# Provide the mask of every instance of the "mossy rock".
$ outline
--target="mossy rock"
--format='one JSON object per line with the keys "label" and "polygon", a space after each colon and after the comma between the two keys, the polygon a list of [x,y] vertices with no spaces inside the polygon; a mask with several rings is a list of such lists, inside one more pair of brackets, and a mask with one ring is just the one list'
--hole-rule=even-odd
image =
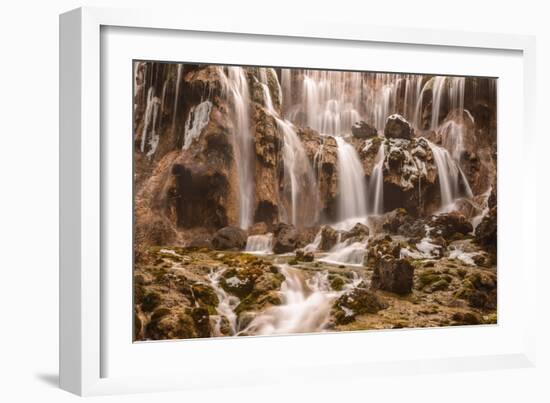
{"label": "mossy rock", "polygon": [[329,277],[330,281],[330,285],[333,290],[337,291],[341,291],[343,288],[345,284],[345,283],[344,279],[340,276],[336,275],[332,275],[332,278]]}
{"label": "mossy rock", "polygon": [[219,299],[216,293],[211,287],[204,284],[196,283],[191,286],[192,293],[198,303],[203,306],[210,307],[217,307],[219,303]]}

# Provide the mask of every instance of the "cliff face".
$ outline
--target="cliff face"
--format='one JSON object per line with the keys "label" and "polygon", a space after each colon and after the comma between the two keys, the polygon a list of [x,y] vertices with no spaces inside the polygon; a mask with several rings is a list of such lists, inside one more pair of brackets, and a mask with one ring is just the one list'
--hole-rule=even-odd
{"label": "cliff face", "polygon": [[[281,221],[304,228],[339,221],[341,200],[354,197],[354,188],[342,187],[342,172],[347,162],[339,159],[338,136],[353,146],[362,168],[361,176],[366,186],[360,197],[365,199],[367,212],[374,213],[374,194],[379,190],[383,196],[377,214],[403,207],[411,216],[422,217],[440,210],[450,193],[454,208],[470,218],[480,214],[486,203],[483,196],[496,183],[496,131],[495,88],[492,80],[477,78],[461,79],[404,75],[382,80],[379,74],[357,73],[338,82],[331,76],[321,77],[307,71],[251,68],[226,68],[219,66],[137,62],[135,66],[134,114],[136,233],[138,242],[186,245],[193,240],[189,233],[205,231],[212,233],[225,226],[243,227],[243,213],[250,216],[245,229],[256,223],[265,223],[269,231]],[[381,93],[389,99],[386,103],[375,103]],[[377,187],[373,184],[379,172],[382,178]],[[341,91],[327,96],[322,92]],[[321,115],[322,120],[315,120],[313,114]],[[462,91],[459,98],[453,91]]]}

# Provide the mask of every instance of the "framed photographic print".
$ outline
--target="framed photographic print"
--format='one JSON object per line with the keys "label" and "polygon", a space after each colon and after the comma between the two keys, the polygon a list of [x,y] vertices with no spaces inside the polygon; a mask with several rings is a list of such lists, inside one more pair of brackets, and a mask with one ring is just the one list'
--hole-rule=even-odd
{"label": "framed photographic print", "polygon": [[[177,19],[166,13],[81,8],[61,16],[61,204],[60,331],[62,387],[79,394],[114,393],[269,382],[274,378],[291,383],[294,373],[320,380],[329,372],[344,379],[348,374],[392,373],[527,366],[533,361],[532,327],[526,314],[534,302],[532,282],[526,280],[537,270],[524,235],[536,222],[522,190],[533,186],[534,178],[513,170],[512,157],[528,159],[532,151],[533,39],[520,36],[373,28],[358,26],[299,24],[284,32],[274,25],[241,25],[197,18]],[[229,371],[218,363],[237,363]]]}

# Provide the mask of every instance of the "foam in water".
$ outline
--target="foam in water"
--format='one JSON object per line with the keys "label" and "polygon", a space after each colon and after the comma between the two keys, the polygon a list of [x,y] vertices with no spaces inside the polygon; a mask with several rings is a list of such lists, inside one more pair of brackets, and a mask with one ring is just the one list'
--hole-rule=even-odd
{"label": "foam in water", "polygon": [[333,264],[355,266],[363,266],[364,258],[368,241],[353,242],[349,239],[345,241],[337,243],[329,252],[329,254],[318,260],[320,261]]}

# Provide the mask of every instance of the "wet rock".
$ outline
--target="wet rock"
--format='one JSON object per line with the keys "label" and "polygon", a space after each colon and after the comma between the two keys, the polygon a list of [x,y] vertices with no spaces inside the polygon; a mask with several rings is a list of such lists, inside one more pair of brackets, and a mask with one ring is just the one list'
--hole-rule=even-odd
{"label": "wet rock", "polygon": [[363,282],[361,285],[350,292],[346,293],[336,300],[333,306],[332,314],[336,324],[346,324],[353,321],[357,315],[368,314],[374,314],[388,307],[388,304],[372,290],[369,290]]}
{"label": "wet rock", "polygon": [[246,245],[247,237],[246,232],[239,228],[235,227],[224,227],[217,231],[214,235],[212,240],[212,244],[216,249],[223,250],[242,250]]}
{"label": "wet rock", "polygon": [[371,138],[377,136],[377,132],[376,128],[368,124],[368,123],[364,121],[360,121],[353,124],[353,125],[351,129],[353,136],[360,139],[366,139]]}
{"label": "wet rock", "polygon": [[311,262],[314,260],[314,256],[312,252],[307,252],[302,249],[298,249],[297,251],[296,249],[296,260],[306,262]]}
{"label": "wet rock", "polygon": [[334,229],[328,225],[324,225],[321,229],[321,241],[319,245],[318,249],[322,251],[327,251],[331,249],[338,241],[338,232]]}
{"label": "wet rock", "polygon": [[240,268],[229,269],[224,273],[220,281],[221,287],[226,291],[242,299],[246,297],[253,289],[255,281],[261,274],[261,269],[257,268]]}
{"label": "wet rock", "polygon": [[275,226],[273,233],[274,233],[273,244],[273,252],[278,254],[291,252],[295,250],[297,246],[298,234],[296,228],[290,224],[280,223]]}
{"label": "wet rock", "polygon": [[357,223],[350,231],[342,232],[341,237],[341,241],[346,241],[344,240],[350,239],[355,242],[359,242],[367,238],[370,232],[368,226],[361,223]]}
{"label": "wet rock", "polygon": [[219,304],[219,300],[214,290],[210,287],[204,284],[197,283],[192,285],[191,288],[192,292],[191,295],[199,305],[207,310],[211,314],[216,314],[216,308]]}
{"label": "wet rock", "polygon": [[466,235],[472,232],[473,230],[472,224],[468,221],[464,215],[458,212],[450,212],[452,213],[441,214],[433,217],[431,223],[427,224],[434,227],[430,234],[435,236],[439,235],[447,239],[451,238],[453,235],[458,234]]}
{"label": "wet rock", "polygon": [[384,130],[384,134],[386,138],[396,138],[411,139],[413,132],[412,126],[400,115],[394,114],[387,118],[386,123]]}
{"label": "wet rock", "polygon": [[475,235],[475,239],[478,244],[491,250],[496,252],[497,242],[497,207],[495,206],[489,210],[489,212],[482,220],[476,228]]}
{"label": "wet rock", "polygon": [[410,293],[413,285],[414,268],[407,259],[396,259],[389,256],[385,256],[377,260],[371,281],[374,288],[392,292],[402,295]]}

